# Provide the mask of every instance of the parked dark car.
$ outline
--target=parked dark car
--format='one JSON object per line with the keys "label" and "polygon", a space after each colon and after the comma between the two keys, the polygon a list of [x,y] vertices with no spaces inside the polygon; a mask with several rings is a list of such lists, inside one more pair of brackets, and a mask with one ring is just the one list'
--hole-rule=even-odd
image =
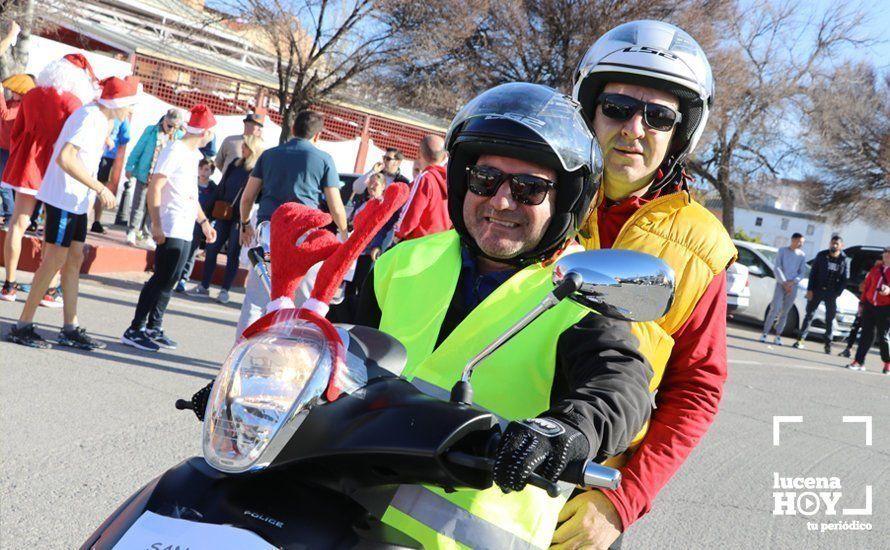
{"label": "parked dark car", "polygon": [[850,259],[849,271],[850,273],[846,288],[858,297],[861,293],[858,286],[863,282],[868,272],[874,265],[876,261],[881,259],[883,248],[878,246],[862,245],[857,245],[844,248],[844,252]]}

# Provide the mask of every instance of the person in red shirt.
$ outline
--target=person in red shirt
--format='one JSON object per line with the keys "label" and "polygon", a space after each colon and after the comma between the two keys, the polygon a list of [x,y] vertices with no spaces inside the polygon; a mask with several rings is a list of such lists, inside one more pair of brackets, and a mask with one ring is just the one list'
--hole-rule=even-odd
{"label": "person in red shirt", "polygon": [[[11,130],[18,113],[21,97],[36,86],[34,80],[30,75],[22,74],[15,74],[3,81],[0,90],[0,174],[4,168],[9,156]],[[4,219],[4,224],[12,217],[13,197],[11,189],[5,188],[0,188],[0,197],[3,201],[0,210],[0,214]],[[10,95],[8,102],[3,91],[8,91]]]}
{"label": "person in red shirt", "polygon": [[648,430],[641,443],[622,466],[622,485],[615,491],[586,491],[570,500],[559,519],[563,522],[554,535],[555,548],[620,547],[619,535],[649,511],[656,495],[676,472],[707,431],[716,414],[727,372],[726,349],[726,268],[738,254],[721,222],[690,197],[684,163],[698,142],[707,121],[714,88],[710,67],[702,49],[690,35],[670,24],[653,21],[636,21],[619,26],[605,34],[589,49],[575,74],[574,97],[580,104],[602,148],[605,166],[603,185],[589,215],[582,241],[586,248],[626,248],[653,254],[665,260],[675,270],[677,287],[673,305],[667,315],[655,323],[674,340],[660,381]]}
{"label": "person in red shirt", "polygon": [[866,355],[873,345],[876,331],[878,337],[881,356],[883,363],[883,374],[890,374],[890,246],[884,248],[882,256],[882,262],[875,265],[869,272],[864,282],[864,286],[860,300],[860,309],[861,321],[860,338],[855,358],[846,368],[863,372]]}
{"label": "person in red shirt", "polygon": [[452,227],[447,207],[446,170],[443,164],[445,160],[444,141],[440,136],[427,135],[420,141],[418,162],[422,169],[412,186],[411,193],[395,227],[395,242],[412,239],[447,230]]}
{"label": "person in red shirt", "polygon": [[92,101],[98,94],[98,85],[90,64],[82,54],[69,54],[49,64],[38,75],[36,81],[37,86],[23,96],[18,113],[11,130],[10,155],[2,173],[2,186],[12,189],[17,195],[9,231],[4,242],[4,254],[6,277],[0,292],[0,301],[15,301],[17,268],[24,234],[37,203],[36,196],[50,161],[56,140],[69,116],[83,105]]}

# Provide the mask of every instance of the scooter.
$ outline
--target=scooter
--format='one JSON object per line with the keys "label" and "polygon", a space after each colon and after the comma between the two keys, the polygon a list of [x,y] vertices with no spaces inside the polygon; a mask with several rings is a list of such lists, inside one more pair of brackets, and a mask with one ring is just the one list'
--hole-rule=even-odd
{"label": "scooter", "polygon": [[[139,549],[422,548],[417,541],[379,521],[400,484],[425,484],[450,489],[464,488],[485,489],[492,486],[492,459],[505,421],[473,404],[471,378],[476,367],[484,368],[484,360],[543,313],[567,298],[586,308],[614,318],[636,321],[659,319],[668,309],[673,295],[673,271],[662,261],[645,254],[618,249],[572,253],[560,259],[553,270],[554,289],[534,308],[480,352],[465,367],[449,396],[429,396],[400,375],[406,361],[406,350],[396,339],[370,327],[331,324],[307,309],[282,310],[253,324],[228,355],[215,381],[204,411],[203,456],[190,458],[148,483],[121,505],[83,544],[82,549]],[[616,489],[621,481],[619,471],[591,462],[568,467],[561,482],[588,487]],[[529,481],[555,497],[564,488],[536,475]],[[193,408],[191,403],[179,401],[178,408]]]}

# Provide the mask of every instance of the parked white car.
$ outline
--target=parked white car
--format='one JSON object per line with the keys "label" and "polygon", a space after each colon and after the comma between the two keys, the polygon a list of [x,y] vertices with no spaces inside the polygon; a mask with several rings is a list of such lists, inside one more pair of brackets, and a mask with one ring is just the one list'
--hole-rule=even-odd
{"label": "parked white car", "polygon": [[[739,252],[738,263],[747,267],[749,275],[750,298],[748,308],[734,314],[734,318],[757,321],[762,326],[766,319],[773,296],[776,282],[773,268],[778,251],[774,247],[743,241],[733,241]],[[837,300],[837,311],[834,321],[833,336],[835,340],[847,338],[855,318],[859,302],[856,296],[845,289]],[[808,279],[804,278],[800,283],[795,303],[790,311],[783,335],[796,337],[799,331],[806,312],[806,290]],[[820,304],[815,312],[809,335],[824,335],[825,329],[825,312],[824,305]]]}
{"label": "parked white car", "polygon": [[734,262],[727,270],[727,310],[729,314],[734,316],[749,307],[750,294],[749,277],[749,271],[747,267],[739,262]]}

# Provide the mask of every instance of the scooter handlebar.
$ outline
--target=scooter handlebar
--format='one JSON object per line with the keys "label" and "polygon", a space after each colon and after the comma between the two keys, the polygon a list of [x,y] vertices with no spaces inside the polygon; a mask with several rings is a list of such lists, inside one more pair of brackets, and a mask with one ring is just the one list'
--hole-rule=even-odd
{"label": "scooter handlebar", "polygon": [[[614,490],[619,487],[621,480],[621,474],[618,470],[589,460],[579,473],[578,469],[567,468],[560,477],[561,481],[588,488],[598,488]],[[450,451],[446,456],[450,462],[467,467],[488,471],[492,470],[494,463],[493,458],[477,456],[457,451]],[[555,498],[560,495],[559,485],[535,473],[531,473],[528,483],[546,491],[548,495]],[[495,442],[500,438],[493,438]]]}

